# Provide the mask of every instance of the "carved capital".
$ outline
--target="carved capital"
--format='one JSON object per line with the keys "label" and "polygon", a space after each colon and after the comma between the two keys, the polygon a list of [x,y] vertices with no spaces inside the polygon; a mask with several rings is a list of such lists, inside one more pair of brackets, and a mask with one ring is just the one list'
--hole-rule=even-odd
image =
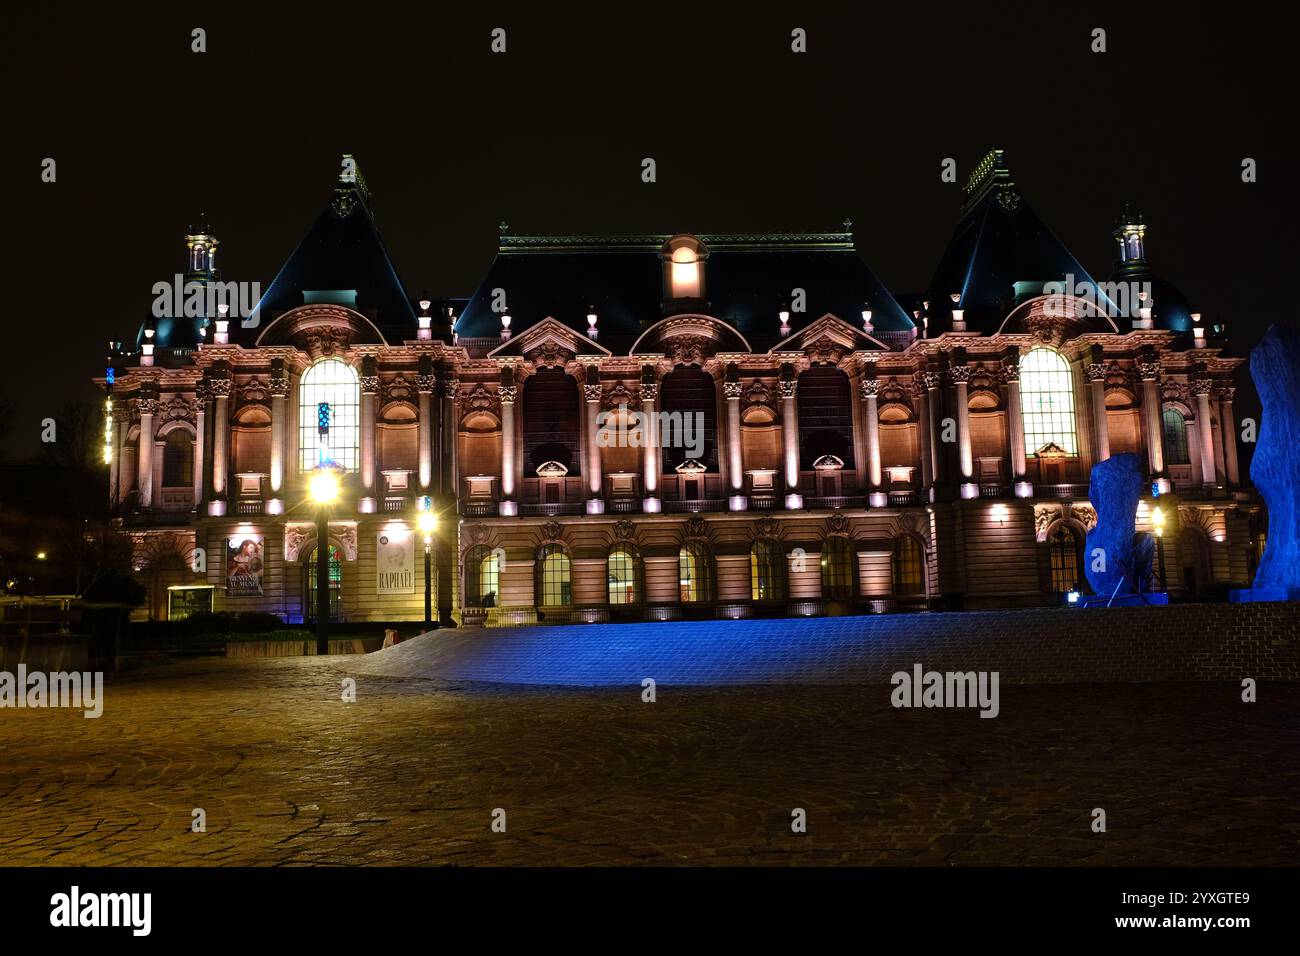
{"label": "carved capital", "polygon": [[509,386],[503,385],[498,387],[498,396],[500,401],[503,406],[514,406],[517,394],[517,386]]}
{"label": "carved capital", "polygon": [[640,387],[640,395],[643,401],[648,402],[653,402],[657,401],[660,387],[657,383],[643,383]]}
{"label": "carved capital", "polygon": [[602,387],[598,384],[594,385],[583,385],[585,401],[589,403],[599,403],[602,397]]}
{"label": "carved capital", "polygon": [[880,386],[879,379],[863,379],[860,383],[860,393],[863,400],[876,398],[879,392]]}
{"label": "carved capital", "polygon": [[723,386],[725,398],[729,400],[739,400],[742,396],[743,389],[741,383],[737,382],[725,382]]}
{"label": "carved capital", "polygon": [[947,373],[950,381],[955,385],[968,383],[971,376],[971,370],[967,365],[952,366]]}
{"label": "carved capital", "polygon": [[1198,397],[1211,395],[1213,391],[1214,383],[1211,379],[1202,378],[1191,381],[1190,387],[1192,394]]}
{"label": "carved capital", "polygon": [[379,389],[380,381],[378,375],[362,375],[360,378],[360,389],[363,394],[376,394]]}
{"label": "carved capital", "polygon": [[458,396],[459,381],[454,378],[445,378],[439,380],[439,385],[442,397],[453,401],[457,400]]}
{"label": "carved capital", "polygon": [[1092,363],[1087,366],[1086,371],[1087,378],[1090,383],[1105,383],[1110,370],[1105,363]]}
{"label": "carved capital", "polygon": [[1140,362],[1137,367],[1139,372],[1140,377],[1143,382],[1152,381],[1158,381],[1161,373],[1161,363],[1158,360],[1150,362]]}
{"label": "carved capital", "polygon": [[[288,396],[289,390],[289,379],[285,376],[281,375],[279,376],[272,376],[269,380],[269,387],[272,397],[276,397],[283,398]],[[363,389],[364,391],[364,384],[365,380],[363,377]]]}
{"label": "carved capital", "polygon": [[1218,401],[1225,403],[1231,404],[1234,399],[1236,388],[1232,386],[1221,386],[1216,391],[1216,396]]}
{"label": "carved capital", "polygon": [[434,392],[436,383],[434,375],[425,373],[417,373],[416,378],[416,388],[419,393],[424,394],[431,394]]}
{"label": "carved capital", "polygon": [[213,397],[217,399],[229,398],[232,390],[232,383],[230,379],[226,378],[215,378],[209,380],[209,389]]}
{"label": "carved capital", "polygon": [[941,374],[935,372],[929,371],[923,373],[924,384],[927,389],[935,389],[939,388],[942,382]]}
{"label": "carved capital", "polygon": [[791,399],[795,398],[798,384],[796,380],[787,380],[778,382],[778,388],[783,399]]}
{"label": "carved capital", "polygon": [[1008,384],[1020,382],[1020,368],[1018,364],[1010,363],[1004,363],[1001,371],[1003,381]]}
{"label": "carved capital", "polygon": [[137,408],[139,415],[143,416],[147,415],[152,416],[158,413],[160,406],[159,400],[152,398],[146,398],[142,397],[136,399]]}

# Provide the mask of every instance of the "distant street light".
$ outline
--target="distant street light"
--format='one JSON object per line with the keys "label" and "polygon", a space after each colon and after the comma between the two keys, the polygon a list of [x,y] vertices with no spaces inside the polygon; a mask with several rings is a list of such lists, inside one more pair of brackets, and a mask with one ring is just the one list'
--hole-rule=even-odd
{"label": "distant street light", "polygon": [[316,563],[316,624],[317,654],[323,656],[328,654],[329,581],[329,539],[328,534],[329,506],[339,498],[340,486],[338,476],[331,470],[323,467],[317,469],[310,481],[310,498],[317,504],[316,527],[317,548]]}

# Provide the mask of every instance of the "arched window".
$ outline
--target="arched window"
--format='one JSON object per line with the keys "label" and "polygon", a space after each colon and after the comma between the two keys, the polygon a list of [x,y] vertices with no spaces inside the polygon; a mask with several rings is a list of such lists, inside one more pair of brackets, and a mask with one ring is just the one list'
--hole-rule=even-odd
{"label": "arched window", "polygon": [[1056,525],[1048,538],[1051,578],[1051,588],[1054,593],[1065,593],[1077,589],[1079,582],[1079,542],[1075,531],[1064,523]]}
{"label": "arched window", "polygon": [[538,562],[538,590],[540,607],[564,607],[571,605],[571,568],[570,559],[563,546],[558,544],[547,544],[540,550]]}
{"label": "arched window", "polygon": [[552,461],[558,462],[567,468],[570,476],[581,475],[579,396],[577,381],[562,369],[542,368],[525,380],[523,388],[524,450],[527,476],[536,475],[538,467]]}
{"label": "arched window", "polygon": [[781,545],[776,541],[769,539],[756,540],[751,550],[751,596],[753,601],[770,601],[783,600],[786,594],[785,579],[785,557]]}
{"label": "arched window", "polygon": [[1184,465],[1190,462],[1185,418],[1176,407],[1166,406],[1162,412],[1164,454],[1166,463]]}
{"label": "arched window", "polygon": [[1058,352],[1048,348],[1035,348],[1022,357],[1020,364],[1020,386],[1026,450],[1031,455],[1049,445],[1056,445],[1069,456],[1077,455],[1077,445],[1072,373],[1067,362]]}
{"label": "arched window", "polygon": [[713,600],[713,584],[712,561],[706,546],[699,542],[689,542],[679,550],[679,596],[682,603],[708,602]]}
{"label": "arched window", "polygon": [[824,598],[850,598],[856,593],[856,570],[853,550],[848,540],[842,537],[829,537],[824,542],[821,557],[822,594]]}
{"label": "arched window", "polygon": [[607,560],[607,584],[608,604],[613,605],[630,605],[638,603],[637,562],[635,554],[626,546],[618,546],[609,553]]}
{"label": "arched window", "polygon": [[499,605],[499,575],[500,571],[498,553],[484,545],[477,545],[466,553],[464,561],[465,607],[494,607]]}
{"label": "arched window", "polygon": [[189,432],[182,428],[176,428],[166,436],[163,454],[163,486],[168,487],[187,487],[193,483],[193,439]]}
{"label": "arched window", "polygon": [[661,409],[670,416],[663,420],[659,430],[662,443],[662,472],[673,475],[677,467],[692,459],[698,460],[711,472],[717,472],[717,444],[716,395],[714,378],[697,366],[679,366],[663,378],[661,388]]}
{"label": "arched window", "polygon": [[[303,374],[299,388],[299,468],[304,472],[314,470],[323,460],[349,471],[358,470],[359,423],[359,383],[356,370],[339,359],[325,359],[314,364]],[[321,403],[328,404],[328,431],[321,436]]]}
{"label": "arched window", "polygon": [[828,454],[842,460],[845,471],[854,469],[854,454],[852,404],[852,393],[847,375],[834,366],[820,365],[811,367],[800,375],[796,392],[801,470],[812,470],[816,461]]}
{"label": "arched window", "polygon": [[925,593],[923,549],[919,541],[912,535],[904,534],[895,539],[892,558],[892,576],[893,594],[898,595],[913,595]]}

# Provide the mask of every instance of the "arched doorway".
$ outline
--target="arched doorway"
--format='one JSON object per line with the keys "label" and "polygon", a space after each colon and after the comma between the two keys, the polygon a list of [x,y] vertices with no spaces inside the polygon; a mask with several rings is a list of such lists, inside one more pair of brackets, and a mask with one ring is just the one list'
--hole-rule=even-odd
{"label": "arched doorway", "polygon": [[1211,565],[1208,536],[1199,528],[1185,525],[1181,530],[1178,550],[1182,569],[1182,583],[1188,594],[1199,595],[1206,591],[1212,580]]}
{"label": "arched doorway", "polygon": [[[342,554],[339,548],[331,542],[329,546],[328,557],[329,621],[336,622],[341,619]],[[316,622],[317,548],[313,547],[306,559],[304,569],[303,616],[305,622]]]}

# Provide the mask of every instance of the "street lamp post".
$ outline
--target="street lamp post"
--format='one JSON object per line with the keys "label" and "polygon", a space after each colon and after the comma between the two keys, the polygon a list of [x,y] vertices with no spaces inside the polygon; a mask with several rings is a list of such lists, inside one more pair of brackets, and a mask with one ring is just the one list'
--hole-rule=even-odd
{"label": "street lamp post", "polygon": [[1157,505],[1152,512],[1152,522],[1156,537],[1156,546],[1158,554],[1158,563],[1161,588],[1164,592],[1168,592],[1165,557],[1163,542],[1163,534],[1165,519],[1161,508]]}
{"label": "street lamp post", "polygon": [[432,577],[431,564],[432,538],[436,525],[436,517],[431,510],[422,510],[418,516],[417,525],[423,538],[424,552],[424,612],[426,632],[432,629]]}
{"label": "street lamp post", "polygon": [[317,552],[316,557],[316,622],[317,654],[322,656],[328,654],[329,580],[329,539],[328,535],[329,505],[338,499],[340,489],[337,476],[329,469],[319,468],[310,482],[310,496],[317,506],[316,525]]}

